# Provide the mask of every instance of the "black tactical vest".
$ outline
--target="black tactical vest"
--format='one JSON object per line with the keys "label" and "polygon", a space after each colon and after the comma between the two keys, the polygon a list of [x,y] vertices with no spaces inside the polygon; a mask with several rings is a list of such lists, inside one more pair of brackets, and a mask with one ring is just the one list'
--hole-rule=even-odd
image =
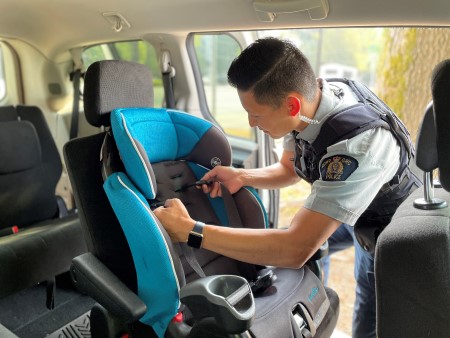
{"label": "black tactical vest", "polygon": [[[355,81],[344,79],[328,79],[328,83],[342,82],[348,85],[356,95],[358,99],[358,103],[332,115],[324,122],[317,138],[311,143],[301,139],[297,139],[298,132],[292,132],[296,142],[295,153],[295,170],[301,178],[311,183],[320,178],[319,162],[326,152],[327,147],[346,139],[351,138],[370,129],[379,128],[390,130],[398,141],[401,149],[400,154],[400,165],[394,177],[387,183],[383,185],[378,193],[371,203],[355,224],[355,234],[362,247],[368,251],[373,252],[377,238],[381,232],[388,224],[397,208],[407,197],[413,191],[422,184],[420,179],[410,170],[409,164],[415,155],[414,146],[407,130],[403,124],[389,107],[364,85]],[[335,91],[336,95],[341,96],[343,92]]]}

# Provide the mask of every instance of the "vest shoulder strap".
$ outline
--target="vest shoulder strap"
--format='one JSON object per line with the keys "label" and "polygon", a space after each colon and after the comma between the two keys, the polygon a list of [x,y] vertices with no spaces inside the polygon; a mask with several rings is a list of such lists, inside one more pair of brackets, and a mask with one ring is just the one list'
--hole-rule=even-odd
{"label": "vest shoulder strap", "polygon": [[336,82],[340,82],[348,85],[357,97],[359,102],[368,105],[377,110],[382,114],[383,118],[389,125],[398,141],[402,144],[408,155],[408,159],[411,159],[415,154],[414,145],[407,129],[403,123],[387,104],[383,101],[364,84],[358,81],[344,78],[330,78],[325,80],[331,83]]}
{"label": "vest shoulder strap", "polygon": [[381,114],[376,110],[366,105],[360,103],[349,107],[329,117],[322,126],[320,134],[312,144],[313,148],[318,156],[324,153],[327,147],[342,140],[351,138],[367,130],[379,127],[389,129],[389,125],[384,121]]}

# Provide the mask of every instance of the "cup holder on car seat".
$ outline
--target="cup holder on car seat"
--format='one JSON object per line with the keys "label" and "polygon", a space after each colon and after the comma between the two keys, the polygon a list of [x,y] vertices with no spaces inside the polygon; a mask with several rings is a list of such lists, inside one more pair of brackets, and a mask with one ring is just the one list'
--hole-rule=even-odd
{"label": "cup holder on car seat", "polygon": [[233,275],[218,275],[199,279],[187,285],[180,290],[181,301],[190,309],[196,321],[200,321],[205,318],[210,317],[214,318],[218,327],[228,333],[241,333],[246,331],[251,325],[255,312],[255,306],[252,292],[249,284],[245,278]]}

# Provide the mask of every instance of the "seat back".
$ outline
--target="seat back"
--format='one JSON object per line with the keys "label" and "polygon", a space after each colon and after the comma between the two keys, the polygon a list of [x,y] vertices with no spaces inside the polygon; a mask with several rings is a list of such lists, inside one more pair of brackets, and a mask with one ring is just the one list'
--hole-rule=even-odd
{"label": "seat back", "polygon": [[[450,309],[450,211],[448,204],[450,200],[450,135],[448,131],[450,124],[450,59],[437,64],[432,74],[431,87],[433,101],[427,108],[418,134],[416,164],[424,173],[424,190],[417,189],[398,209],[389,225],[381,234],[377,243],[375,258],[376,293],[377,299],[377,333],[379,337],[440,337],[449,336],[450,324],[448,320]],[[440,183],[433,183],[433,173],[434,169],[439,169]]]}
{"label": "seat back", "polygon": [[[55,195],[56,186],[62,172],[62,162],[48,126],[41,110],[35,106],[0,107],[0,191],[0,264],[1,268],[0,281],[0,298],[42,282],[54,280],[55,276],[68,271],[72,258],[86,251],[86,246],[82,236],[77,215],[73,213],[69,215],[62,199]],[[48,306],[52,308],[52,289],[48,287]]]}
{"label": "seat back", "polygon": [[55,144],[42,112],[39,108],[31,106],[21,106],[15,107],[9,106],[0,108],[0,120],[2,124],[1,131],[2,145],[0,151],[3,165],[0,171],[0,216],[0,228],[14,226],[25,227],[41,221],[58,217],[58,202],[55,193],[56,186],[62,172],[62,164]]}
{"label": "seat back", "polygon": [[[103,181],[100,163],[100,155],[106,132],[102,132],[89,136],[71,140],[64,147],[64,153],[69,176],[73,187],[74,197],[79,213],[82,230],[87,244],[88,250],[102,262],[132,291],[137,292],[137,283],[136,274],[130,250],[123,231],[103,189]],[[153,86],[151,72],[143,65],[121,61],[111,60],[92,64],[85,76],[84,97],[84,109],[86,118],[91,125],[98,128],[110,125],[110,112],[114,109],[120,107],[151,107],[153,103]]]}

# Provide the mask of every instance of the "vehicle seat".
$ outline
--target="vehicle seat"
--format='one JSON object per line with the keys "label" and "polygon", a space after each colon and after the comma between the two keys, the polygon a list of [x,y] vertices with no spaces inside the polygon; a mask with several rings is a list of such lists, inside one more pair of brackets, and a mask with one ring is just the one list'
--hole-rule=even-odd
{"label": "vehicle seat", "polygon": [[[61,160],[52,136],[40,109],[32,106],[0,107],[0,185],[0,247],[0,298],[30,287],[35,284],[46,281],[53,281],[56,275],[69,271],[72,258],[86,252],[86,246],[82,235],[78,217],[75,213],[69,215],[62,199],[55,195],[55,188],[62,171]],[[51,293],[48,305],[51,308]]]}
{"label": "vehicle seat", "polygon": [[[416,164],[424,173],[424,190],[418,189],[400,205],[388,227],[381,234],[377,243],[375,255],[375,268],[377,307],[377,337],[448,337],[450,332],[450,209],[448,205],[450,201],[450,135],[448,131],[450,126],[450,59],[438,64],[433,71],[431,81],[431,90],[433,100],[427,108],[418,134]],[[433,172],[438,169],[440,181],[433,182]]]}
{"label": "vehicle seat", "polygon": [[[74,260],[73,274],[80,288],[97,300],[106,312],[131,323],[138,320],[151,327],[160,338],[165,334],[171,337],[215,336],[220,337],[249,331],[254,337],[300,337],[308,331],[314,337],[330,337],[337,320],[339,301],[334,291],[324,289],[320,280],[308,269],[267,269],[244,263],[201,249],[195,252],[181,244],[174,245],[151,210],[169,198],[178,197],[183,201],[193,218],[212,224],[228,226],[250,225],[257,228],[265,227],[266,219],[262,204],[251,188],[245,188],[232,196],[212,199],[190,185],[197,180],[219,160],[222,165],[231,165],[231,150],[225,135],[209,122],[180,111],[152,108],[152,88],[151,75],[145,66],[121,61],[105,61],[92,64],[85,76],[85,111],[89,121],[109,127],[109,114],[111,110],[111,129],[99,136],[94,136],[69,142],[64,149],[77,203],[82,215],[82,224],[87,228],[94,255],[84,255]],[[113,289],[99,291],[98,285],[107,285],[104,278],[112,278],[115,285],[120,285],[140,296],[142,313],[133,313],[126,305],[121,309],[109,299],[116,297]],[[261,292],[253,295],[248,284],[264,275],[277,276],[275,281]],[[218,308],[211,284],[217,292],[227,292],[227,298],[239,293],[238,301],[227,309]],[[114,213],[101,189],[104,174],[104,187],[117,218],[112,225],[110,215],[107,222],[101,219],[107,213]],[[118,258],[111,236],[118,242],[128,242],[129,246],[123,245]],[[88,204],[91,198],[102,199],[100,210]],[[197,262],[208,277],[199,279]],[[172,320],[179,312],[185,319],[177,323]],[[109,271],[102,277],[93,266]],[[86,166],[96,154],[97,165]],[[133,267],[131,272],[124,273],[124,265]],[[98,156],[100,149],[103,166],[101,171]],[[110,103],[103,97],[114,97],[116,102]],[[120,266],[114,263],[116,258],[121,261]],[[120,282],[111,277],[118,274]],[[136,103],[132,97],[141,97]],[[140,302],[131,296],[131,302]],[[91,327],[98,325],[91,320]]]}

